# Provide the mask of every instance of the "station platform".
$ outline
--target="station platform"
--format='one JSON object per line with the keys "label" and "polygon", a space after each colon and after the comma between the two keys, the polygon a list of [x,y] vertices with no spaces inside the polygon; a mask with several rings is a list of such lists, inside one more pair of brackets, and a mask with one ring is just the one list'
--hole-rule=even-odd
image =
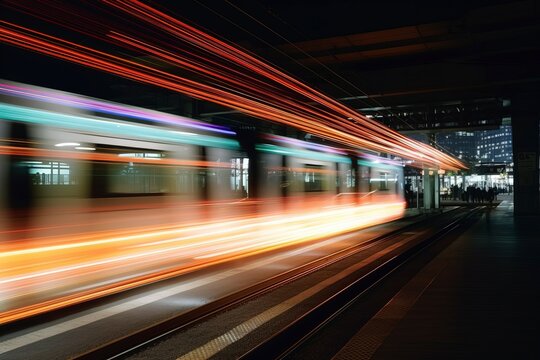
{"label": "station platform", "polygon": [[540,358],[539,326],[540,310],[538,303],[540,292],[540,217],[513,217],[513,199],[505,198],[497,208],[486,211],[482,219],[441,252],[419,272],[373,317],[362,327],[336,355],[333,359],[451,359],[514,358],[523,359]]}

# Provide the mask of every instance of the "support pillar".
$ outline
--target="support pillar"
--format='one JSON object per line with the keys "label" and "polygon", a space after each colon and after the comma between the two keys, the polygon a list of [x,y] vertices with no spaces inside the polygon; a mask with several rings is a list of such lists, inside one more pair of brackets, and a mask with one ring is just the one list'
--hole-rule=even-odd
{"label": "support pillar", "polygon": [[416,208],[419,209],[420,207],[419,201],[420,187],[420,176],[418,175],[416,175]]}
{"label": "support pillar", "polygon": [[433,179],[434,183],[434,207],[435,209],[439,209],[440,207],[440,189],[441,187],[440,182],[440,178],[441,178],[437,171],[434,171]]}
{"label": "support pillar", "polygon": [[423,182],[424,192],[423,190],[424,198],[423,196],[424,208],[427,210],[440,208],[439,193],[439,176],[436,170],[432,170],[424,169]]}
{"label": "support pillar", "polygon": [[538,111],[537,102],[539,94],[522,94],[512,99],[512,132],[513,148],[514,170],[514,215],[518,216],[523,215],[536,215],[540,214],[539,161],[539,157],[540,115]]}
{"label": "support pillar", "polygon": [[433,180],[432,176],[429,175],[429,171],[428,169],[424,169],[423,180],[423,197],[424,209],[428,210],[432,208],[433,208],[433,195],[434,191],[433,186]]}

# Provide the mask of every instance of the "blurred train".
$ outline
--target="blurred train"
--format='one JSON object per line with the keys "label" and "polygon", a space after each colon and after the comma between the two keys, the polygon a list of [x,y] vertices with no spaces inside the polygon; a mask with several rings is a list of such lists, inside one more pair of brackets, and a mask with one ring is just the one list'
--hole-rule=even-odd
{"label": "blurred train", "polygon": [[309,243],[312,247],[341,241],[338,235],[398,218],[403,215],[403,166],[387,158],[281,136],[225,127],[182,117],[17,83],[0,81],[0,230],[0,309],[0,324],[169,278],[204,267],[265,252]]}
{"label": "blurred train", "polygon": [[403,198],[403,166],[397,162],[365,152],[329,146],[276,135],[237,130],[180,116],[119,104],[63,92],[6,81],[0,81],[0,166],[1,170],[0,184],[6,195],[0,200],[5,208],[25,208],[38,202],[47,203],[47,199],[74,198],[113,198],[169,195],[185,201],[213,201],[248,198],[267,199],[313,196],[341,197],[363,202],[383,201],[390,197],[395,201]]}

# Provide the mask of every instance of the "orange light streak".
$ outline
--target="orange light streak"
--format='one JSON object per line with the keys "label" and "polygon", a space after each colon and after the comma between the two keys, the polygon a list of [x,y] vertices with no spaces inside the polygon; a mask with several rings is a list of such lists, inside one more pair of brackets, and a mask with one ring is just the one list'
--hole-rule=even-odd
{"label": "orange light streak", "polygon": [[221,162],[194,160],[163,158],[147,158],[124,156],[120,157],[116,154],[108,154],[106,153],[66,151],[48,149],[8,146],[0,145],[0,154],[5,155],[13,155],[37,158],[71,159],[75,160],[92,161],[99,161],[119,163],[135,163],[157,165],[170,165],[192,167],[230,168],[231,164],[227,162]]}
{"label": "orange light streak", "polygon": [[404,204],[391,197],[382,197],[385,201],[365,205],[341,204],[326,200],[313,200],[308,207],[300,207],[284,212],[256,215],[250,214],[227,220],[212,220],[162,229],[151,226],[130,235],[115,231],[92,234],[68,236],[61,239],[50,239],[50,244],[44,239],[35,239],[30,247],[21,248],[16,244],[3,244],[0,259],[4,265],[0,270],[0,296],[5,310],[0,313],[0,324],[54,309],[163,279],[206,266],[256,254],[271,250],[333,236],[400,217],[403,212]]}
{"label": "orange light streak", "polygon": [[[153,84],[236,109],[251,115],[283,123],[317,135],[350,145],[398,155],[432,167],[451,169],[461,168],[462,163],[427,146],[413,141],[366,118],[362,118],[363,128],[341,120],[341,116],[352,115],[343,111],[353,111],[334,101],[330,102],[324,95],[317,102],[328,108],[316,112],[313,107],[293,103],[290,98],[271,96],[266,91],[258,91],[259,96],[255,97],[250,93],[238,93],[237,89],[221,89],[194,81],[128,60],[5,22],[1,22],[4,26],[0,27],[0,38],[5,42],[98,69],[139,81]],[[300,86],[296,80],[292,80],[287,76],[282,78],[267,69],[268,65],[261,66],[259,59],[247,61],[236,58],[237,63],[247,66],[251,71],[256,71],[285,86],[311,99],[323,94],[310,94],[305,85]],[[224,47],[227,54],[217,53],[224,56],[233,57],[229,45],[218,42],[219,46],[207,43],[214,39],[210,37],[203,42],[206,48],[218,51]],[[156,48],[144,45],[147,50],[151,50],[171,61],[181,61]],[[144,44],[130,39],[131,44]],[[338,111],[337,115],[331,113]]]}
{"label": "orange light streak", "polygon": [[380,132],[384,135],[390,134],[393,139],[404,144],[412,144],[428,153],[433,157],[453,163],[458,168],[465,168],[460,161],[419,142],[409,139],[377,122],[362,115],[324,94],[319,92],[287,74],[244,51],[218,39],[145,4],[138,0],[127,1],[123,0],[102,0],[105,2],[161,29],[177,37],[197,45],[211,53],[216,53],[232,62],[247,68],[291,89],[322,105],[339,113],[345,118],[349,117],[358,119],[366,127]]}

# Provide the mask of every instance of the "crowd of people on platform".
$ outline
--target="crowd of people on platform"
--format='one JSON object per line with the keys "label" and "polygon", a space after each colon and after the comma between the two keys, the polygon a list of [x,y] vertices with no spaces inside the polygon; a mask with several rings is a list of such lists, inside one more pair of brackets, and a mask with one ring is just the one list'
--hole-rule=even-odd
{"label": "crowd of people on platform", "polygon": [[[469,203],[487,203],[491,204],[497,199],[497,195],[506,193],[513,190],[503,187],[497,187],[496,185],[492,187],[480,187],[476,185],[470,185],[464,188],[460,185],[452,185],[448,188],[446,188],[441,193],[441,199],[446,200],[463,201]],[[412,185],[410,180],[407,181],[404,187],[404,195],[408,207],[416,206],[417,199],[417,195],[416,191],[413,191]],[[421,202],[424,194],[421,191],[419,195]]]}
{"label": "crowd of people on platform", "polygon": [[497,187],[481,188],[474,185],[468,186],[465,190],[457,185],[453,185],[451,188],[451,192],[453,200],[460,200],[468,202],[477,203],[482,203],[487,202],[491,203],[495,200],[498,193]]}

